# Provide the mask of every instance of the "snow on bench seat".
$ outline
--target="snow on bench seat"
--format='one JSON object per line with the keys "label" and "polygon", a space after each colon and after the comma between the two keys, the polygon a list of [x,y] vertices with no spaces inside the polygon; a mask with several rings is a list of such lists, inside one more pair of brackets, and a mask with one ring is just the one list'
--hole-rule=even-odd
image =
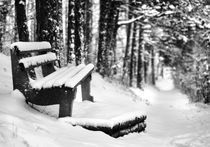
{"label": "snow on bench seat", "polygon": [[[87,66],[83,64],[78,65],[80,66],[70,66],[59,69],[51,74],[43,78],[32,82],[31,84],[34,89],[50,88],[55,87],[60,87],[64,85],[67,87],[72,88],[73,88],[77,85],[74,84],[77,83],[78,84],[89,72],[93,70],[94,69],[89,67],[95,67],[91,64],[87,65]],[[70,82],[73,81],[73,83]],[[65,83],[69,82],[68,83],[68,84]],[[73,87],[71,86],[74,85]]]}
{"label": "snow on bench seat", "polygon": [[18,42],[14,43],[11,45],[11,49],[15,48],[15,47],[21,52],[25,52],[36,51],[51,50],[51,46],[49,42],[48,42],[42,41],[44,42]]}
{"label": "snow on bench seat", "polygon": [[57,59],[56,54],[51,52],[48,53],[43,55],[41,55],[35,56],[23,58],[19,60],[19,63],[24,65],[25,68],[29,68],[34,66],[38,66],[44,63],[47,63],[52,61],[56,61]]}
{"label": "snow on bench seat", "polygon": [[77,74],[71,79],[68,80],[65,84],[65,86],[72,88],[76,86],[76,84],[77,86],[79,82],[90,72],[94,69],[94,65],[93,64],[89,64],[84,68]]}

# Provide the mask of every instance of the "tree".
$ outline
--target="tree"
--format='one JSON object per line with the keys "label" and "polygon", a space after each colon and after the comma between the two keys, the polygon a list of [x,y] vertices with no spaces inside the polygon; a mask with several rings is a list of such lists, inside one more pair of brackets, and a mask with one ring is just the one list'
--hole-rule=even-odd
{"label": "tree", "polygon": [[61,12],[62,6],[62,0],[44,0],[46,1],[40,0],[36,0],[36,11],[37,29],[37,35],[36,40],[39,41],[49,41],[54,49],[58,51],[60,50],[62,46],[61,41],[62,43],[61,33],[62,35],[62,28],[61,24],[62,16],[62,10]]}
{"label": "tree", "polygon": [[73,61],[74,55],[74,43],[75,33],[74,35],[75,29],[75,11],[74,13],[75,7],[75,1],[71,0],[69,0],[68,16],[68,26],[67,33],[68,31],[67,39],[68,37],[67,42],[67,63],[71,63]]}
{"label": "tree", "polygon": [[108,75],[108,71],[107,70],[105,70],[109,68],[108,63],[108,51],[106,49],[106,34],[107,24],[108,22],[106,21],[108,16],[108,10],[110,2],[108,1],[100,0],[100,11],[99,28],[99,40],[97,61],[97,72],[98,72],[103,76]]}
{"label": "tree", "polygon": [[143,72],[142,68],[143,70],[142,65],[143,65],[142,60],[142,50],[143,46],[142,41],[143,41],[142,36],[142,25],[139,25],[139,31],[138,46],[138,54],[137,69],[137,86],[138,88],[142,88],[142,78],[143,80],[142,75],[142,70]]}
{"label": "tree", "polygon": [[[126,33],[127,31],[127,37],[125,51],[123,63],[123,71],[122,80],[123,80],[128,68],[127,61],[128,63],[129,55],[130,40],[131,32],[131,25],[133,24],[129,23],[127,26]],[[133,10],[129,7],[128,8],[128,19],[131,20],[133,16],[131,11]],[[131,5],[132,1],[133,0],[129,0],[129,5]]]}
{"label": "tree", "polygon": [[6,16],[8,12],[8,2],[6,1],[2,1],[4,2],[0,2],[0,52],[2,52],[2,48],[3,44],[2,45],[3,40],[2,39],[3,35],[5,32],[6,20]]}
{"label": "tree", "polygon": [[27,21],[26,15],[25,4],[26,6],[26,1],[24,0],[15,0],[15,7],[16,17],[17,29],[20,42],[21,41],[29,41],[29,34],[27,25],[26,21]]}
{"label": "tree", "polygon": [[106,76],[110,76],[111,74],[111,70],[113,63],[114,65],[115,57],[116,37],[117,36],[118,22],[119,15],[117,14],[119,13],[117,8],[118,8],[121,3],[120,1],[110,0],[112,1],[105,1],[101,0],[100,3],[100,10],[99,29],[99,38],[98,55],[97,60],[98,58],[97,65],[97,70],[101,75]]}
{"label": "tree", "polygon": [[132,86],[133,84],[133,78],[135,71],[136,65],[135,67],[136,63],[136,58],[135,54],[136,50],[136,44],[137,30],[137,25],[138,24],[134,23],[133,28],[132,38],[131,51],[130,62],[129,73],[129,77],[130,81],[129,82],[129,86]]}
{"label": "tree", "polygon": [[84,6],[83,6],[85,2],[82,0],[75,0],[75,5],[74,9],[75,7],[74,13],[75,11],[75,29],[74,34],[75,32],[75,37],[74,44],[75,42],[74,49],[75,56],[76,60],[75,58],[76,65],[77,65],[81,64],[82,60],[82,51],[83,53],[82,44],[83,34],[82,30],[83,25],[82,18],[84,15]]}
{"label": "tree", "polygon": [[84,28],[84,48],[86,60],[85,61],[86,63],[90,63],[94,62],[92,61],[93,56],[92,51],[92,36],[93,38],[92,29],[93,18],[92,9],[92,0],[86,0],[85,3],[85,11],[84,18],[85,22],[83,26]]}

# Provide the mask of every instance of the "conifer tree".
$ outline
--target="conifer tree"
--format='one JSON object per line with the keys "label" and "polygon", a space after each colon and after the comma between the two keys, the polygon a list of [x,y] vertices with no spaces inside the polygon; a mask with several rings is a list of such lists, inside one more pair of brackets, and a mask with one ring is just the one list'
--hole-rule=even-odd
{"label": "conifer tree", "polygon": [[18,34],[20,42],[21,41],[29,41],[29,34],[27,24],[26,12],[25,8],[26,2],[25,0],[15,0],[15,5],[16,19]]}
{"label": "conifer tree", "polygon": [[62,0],[36,0],[36,11],[37,29],[37,36],[36,40],[39,41],[49,41],[54,49],[58,51],[60,50],[62,46],[62,42],[61,38],[62,30],[61,22],[62,18]]}
{"label": "conifer tree", "polygon": [[0,52],[2,52],[3,40],[2,41],[3,37],[4,32],[5,34],[6,20],[6,16],[8,12],[8,2],[6,1],[2,1],[4,2],[0,3]]}

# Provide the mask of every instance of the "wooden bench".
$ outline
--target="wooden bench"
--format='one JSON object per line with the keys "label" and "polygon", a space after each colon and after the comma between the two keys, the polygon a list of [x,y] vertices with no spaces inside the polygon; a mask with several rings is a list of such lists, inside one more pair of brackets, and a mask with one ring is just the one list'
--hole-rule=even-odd
{"label": "wooden bench", "polygon": [[72,104],[76,94],[77,85],[81,85],[82,93],[82,99],[85,100],[93,101],[93,98],[90,94],[90,88],[91,74],[94,68],[94,64],[89,64],[87,65],[81,64],[77,66],[69,66],[61,68],[57,68],[56,65],[59,67],[59,60],[56,59],[56,54],[52,52],[50,43],[46,42],[16,42],[11,45],[11,58],[13,82],[13,89],[17,89],[22,92],[26,99],[27,104],[29,102],[33,104],[42,105],[60,104],[59,113],[59,117],[72,116]]}

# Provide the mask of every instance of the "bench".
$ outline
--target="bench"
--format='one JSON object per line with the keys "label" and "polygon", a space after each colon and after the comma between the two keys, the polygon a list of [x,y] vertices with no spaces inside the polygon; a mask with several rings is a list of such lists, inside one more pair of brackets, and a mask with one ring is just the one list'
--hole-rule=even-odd
{"label": "bench", "polygon": [[49,42],[16,42],[11,45],[11,59],[12,69],[13,85],[13,89],[18,89],[25,96],[27,104],[29,102],[33,104],[46,106],[47,105],[59,104],[59,117],[64,117],[72,115],[72,105],[76,95],[77,86],[81,84],[82,97],[82,101],[86,100],[93,101],[93,98],[90,94],[90,88],[91,74],[94,68],[94,64],[89,64],[87,65],[81,64],[77,66],[70,65],[65,67],[60,68],[60,63],[52,49]]}

